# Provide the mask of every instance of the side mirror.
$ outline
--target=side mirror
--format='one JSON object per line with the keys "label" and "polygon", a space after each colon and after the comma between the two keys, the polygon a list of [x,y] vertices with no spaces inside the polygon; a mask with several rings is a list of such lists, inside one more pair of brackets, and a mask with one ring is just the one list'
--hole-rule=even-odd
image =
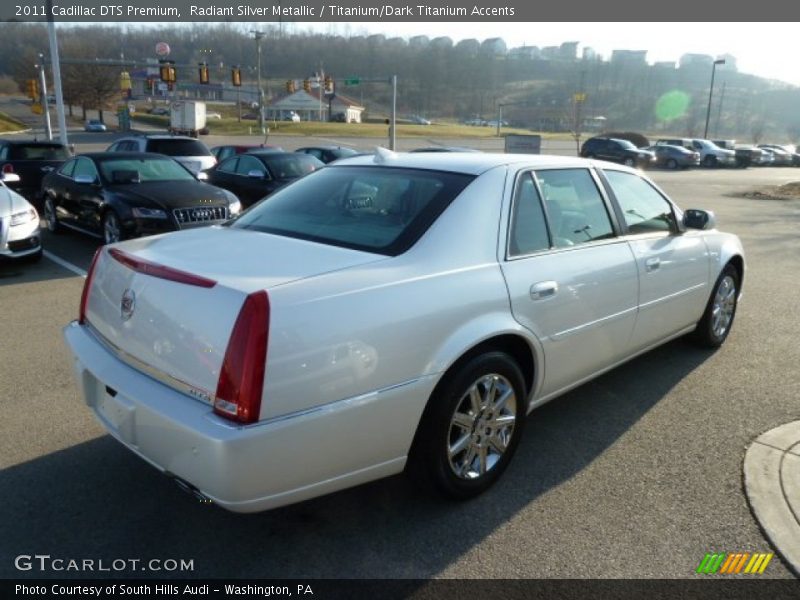
{"label": "side mirror", "polygon": [[708,230],[716,228],[716,221],[714,212],[697,209],[689,209],[685,211],[683,218],[683,223],[686,228],[702,230]]}
{"label": "side mirror", "polygon": [[247,175],[251,178],[262,179],[264,178],[265,174],[263,171],[257,170],[250,170]]}
{"label": "side mirror", "polygon": [[1,178],[4,183],[19,183],[21,180],[20,176],[16,173],[10,172],[3,172]]}
{"label": "side mirror", "polygon": [[204,172],[200,171],[202,172],[198,172],[197,177],[196,175],[197,180],[202,181],[208,181],[209,179],[208,174]]}

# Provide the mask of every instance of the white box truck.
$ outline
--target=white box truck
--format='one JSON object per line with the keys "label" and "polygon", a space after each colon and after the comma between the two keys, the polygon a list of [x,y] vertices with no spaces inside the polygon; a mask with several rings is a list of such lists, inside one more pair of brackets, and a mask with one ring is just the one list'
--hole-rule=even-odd
{"label": "white box truck", "polygon": [[206,124],[206,106],[205,102],[197,101],[184,101],[174,101],[171,105],[170,121],[169,132],[177,135],[188,135],[196,138],[198,135],[207,133]]}

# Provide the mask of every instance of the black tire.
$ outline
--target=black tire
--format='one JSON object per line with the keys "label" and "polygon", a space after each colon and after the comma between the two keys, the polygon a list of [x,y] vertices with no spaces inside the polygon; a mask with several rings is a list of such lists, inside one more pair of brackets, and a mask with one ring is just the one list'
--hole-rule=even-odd
{"label": "black tire", "polygon": [[[504,352],[491,351],[472,358],[448,375],[437,387],[426,408],[409,455],[408,472],[420,485],[453,499],[464,500],[481,494],[495,483],[507,467],[512,458],[524,430],[527,408],[524,378],[516,362]],[[504,397],[503,389],[510,392],[503,407],[489,407],[490,400]],[[474,388],[481,401],[479,412],[471,410],[474,406],[469,391]],[[498,415],[505,421],[501,424],[494,420]],[[451,455],[450,449],[462,448]]]}
{"label": "black tire", "polygon": [[632,158],[625,158],[623,162],[624,165],[630,167],[635,167],[636,165],[636,161]]}
{"label": "black tire", "polygon": [[53,234],[58,234],[62,232],[63,228],[58,221],[58,220],[55,208],[55,204],[52,198],[46,197],[44,204],[44,212],[48,231]]}
{"label": "black tire", "polygon": [[[113,209],[109,209],[103,214],[102,223],[102,232],[104,244],[116,243],[125,239],[124,231],[122,227],[122,223],[117,214]],[[112,235],[112,230],[115,229],[118,233],[116,236]]]}
{"label": "black tire", "polygon": [[679,166],[677,161],[673,158],[671,158],[666,162],[666,167],[671,170],[676,170]]}
{"label": "black tire", "polygon": [[707,155],[703,160],[703,165],[707,168],[712,168],[717,166],[717,160],[715,156],[711,155]]}
{"label": "black tire", "polygon": [[[699,345],[708,348],[716,348],[722,345],[732,328],[736,312],[740,290],[740,277],[736,268],[730,262],[722,271],[714,286],[703,315],[698,323],[696,328],[692,335],[692,339]],[[724,325],[717,319],[725,316],[719,316],[719,311],[729,312],[729,317]],[[728,300],[723,301],[722,295]]]}

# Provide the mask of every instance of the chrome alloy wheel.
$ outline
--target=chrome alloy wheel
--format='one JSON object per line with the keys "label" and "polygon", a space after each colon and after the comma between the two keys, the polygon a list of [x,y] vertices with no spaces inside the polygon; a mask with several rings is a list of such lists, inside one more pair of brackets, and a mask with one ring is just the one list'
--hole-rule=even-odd
{"label": "chrome alloy wheel", "polygon": [[481,477],[493,468],[502,457],[511,442],[516,421],[518,406],[515,391],[509,380],[499,374],[488,374],[481,377],[470,386],[460,400],[451,418],[448,433],[448,455],[450,467],[455,475],[462,479],[471,480]]}
{"label": "chrome alloy wheel", "polygon": [[48,197],[45,202],[44,209],[44,215],[47,222],[47,227],[49,231],[53,232],[57,229],[56,213],[53,201]]}
{"label": "chrome alloy wheel", "polygon": [[719,338],[723,337],[727,330],[733,318],[736,304],[736,285],[734,279],[730,275],[726,275],[722,280],[719,285],[712,304],[711,321],[711,327],[714,335]]}
{"label": "chrome alloy wheel", "polygon": [[111,244],[120,241],[121,237],[121,227],[118,218],[114,212],[109,211],[105,216],[103,220],[103,226],[104,242],[107,244]]}

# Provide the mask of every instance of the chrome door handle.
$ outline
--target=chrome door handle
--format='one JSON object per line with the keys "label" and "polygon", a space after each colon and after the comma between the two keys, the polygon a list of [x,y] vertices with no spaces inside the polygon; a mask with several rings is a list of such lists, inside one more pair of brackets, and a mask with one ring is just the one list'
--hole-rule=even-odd
{"label": "chrome door handle", "polygon": [[651,257],[653,258],[648,258],[645,262],[645,268],[647,272],[652,272],[658,270],[660,267],[660,259],[656,257]]}
{"label": "chrome door handle", "polygon": [[557,293],[558,285],[556,281],[544,281],[532,285],[530,289],[530,296],[532,300],[540,300],[552,297]]}

